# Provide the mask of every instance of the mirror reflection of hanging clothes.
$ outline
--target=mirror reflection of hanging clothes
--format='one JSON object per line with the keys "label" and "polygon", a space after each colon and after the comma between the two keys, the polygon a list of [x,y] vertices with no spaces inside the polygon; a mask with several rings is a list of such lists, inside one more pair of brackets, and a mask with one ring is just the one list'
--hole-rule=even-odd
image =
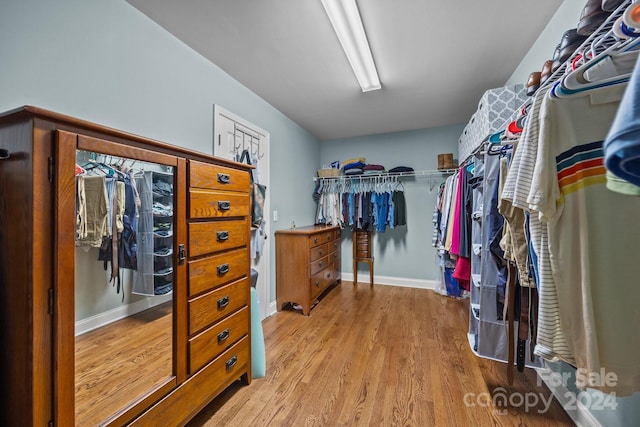
{"label": "mirror reflection of hanging clothes", "polygon": [[78,185],[77,186],[78,192],[76,198],[78,206],[77,211],[77,215],[76,246],[88,249],[92,247],[100,247],[103,237],[108,232],[107,227],[109,227],[108,221],[109,203],[105,178],[100,176],[77,176]]}
{"label": "mirror reflection of hanging clothes", "polygon": [[125,190],[124,210],[122,219],[123,223],[123,230],[119,243],[118,259],[120,267],[135,270],[137,269],[137,249],[138,209],[140,201],[132,171],[129,171],[126,175],[124,180]]}
{"label": "mirror reflection of hanging clothes", "polygon": [[97,160],[95,154],[91,154],[92,159],[84,168],[76,164],[76,246],[84,248],[98,248],[98,260],[104,262],[105,271],[108,267],[106,263],[111,262],[110,282],[115,286],[118,293],[121,289],[120,268],[137,269],[137,224],[139,199],[132,171],[130,169],[125,173],[119,170],[124,163],[124,159],[118,159],[120,164],[113,167]]}

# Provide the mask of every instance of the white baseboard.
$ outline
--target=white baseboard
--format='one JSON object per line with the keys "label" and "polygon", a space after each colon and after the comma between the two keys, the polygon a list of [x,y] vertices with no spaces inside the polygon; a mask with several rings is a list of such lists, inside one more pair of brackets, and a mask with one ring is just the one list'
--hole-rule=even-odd
{"label": "white baseboard", "polygon": [[268,311],[267,313],[267,317],[271,316],[277,312],[277,303],[276,301],[272,301],[269,305]]}
{"label": "white baseboard", "polygon": [[[432,280],[414,279],[374,275],[374,284],[379,285],[384,285],[405,287],[434,290],[440,283],[436,280]],[[358,283],[369,283],[369,273],[359,274],[359,279]],[[353,281],[353,273],[346,273],[342,272],[342,279],[348,281]]]}
{"label": "white baseboard", "polygon": [[170,301],[174,297],[171,295],[163,295],[161,296],[148,297],[131,304],[124,305],[76,322],[75,325],[75,335],[77,336],[106,325],[115,321],[135,314],[157,305]]}
{"label": "white baseboard", "polygon": [[575,393],[573,392],[563,384],[558,385],[549,381],[551,369],[547,366],[536,370],[538,378],[542,380],[552,393],[556,399],[561,405],[572,420],[578,427],[603,427],[600,423],[586,407],[581,403],[579,399],[575,399]]}

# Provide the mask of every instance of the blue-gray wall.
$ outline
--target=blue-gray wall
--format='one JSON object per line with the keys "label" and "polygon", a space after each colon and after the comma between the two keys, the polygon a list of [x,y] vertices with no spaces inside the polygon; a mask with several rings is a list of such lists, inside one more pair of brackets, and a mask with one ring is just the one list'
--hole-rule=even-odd
{"label": "blue-gray wall", "polygon": [[[419,287],[430,286],[420,281],[434,281],[438,279],[435,249],[431,245],[432,229],[432,215],[435,204],[439,184],[445,179],[440,175],[429,178],[404,179],[405,197],[407,205],[407,225],[387,230],[383,233],[374,233],[375,276],[385,276],[386,282],[399,283]],[[463,129],[462,125],[341,139],[321,142],[320,165],[357,157],[365,157],[367,163],[382,164],[388,169],[398,166],[409,166],[418,171],[437,169],[437,154],[442,153],[457,153],[457,140]],[[342,249],[342,268],[345,273],[353,272],[352,259],[351,234],[344,230]],[[362,264],[362,275],[359,279],[368,280],[366,264]],[[400,281],[394,279],[406,279]]]}
{"label": "blue-gray wall", "polygon": [[523,52],[524,56],[521,62],[508,80],[504,85],[524,84],[526,83],[530,73],[536,71],[541,71],[543,65],[546,60],[552,59],[556,45],[560,43],[563,33],[570,28],[576,28],[578,23],[580,14],[585,5],[585,0],[564,0],[554,15],[538,38],[531,47],[527,53]]}
{"label": "blue-gray wall", "polygon": [[[271,207],[280,211],[280,222],[272,225],[289,224],[292,219],[313,218],[314,206],[310,199],[300,198],[301,194],[310,194],[313,189],[312,174],[317,168],[320,152],[319,141],[269,104],[198,54],[123,0],[1,0],[0,9],[0,112],[26,104],[34,105],[136,134],[211,154],[213,145],[213,105],[217,104],[270,132],[271,150]],[[271,298],[275,300],[275,257],[271,256]],[[269,238],[273,254],[275,253],[274,240]]]}

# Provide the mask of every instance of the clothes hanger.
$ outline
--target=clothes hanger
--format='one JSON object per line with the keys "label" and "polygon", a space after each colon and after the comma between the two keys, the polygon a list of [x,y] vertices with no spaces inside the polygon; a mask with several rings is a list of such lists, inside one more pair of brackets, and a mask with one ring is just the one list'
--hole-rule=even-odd
{"label": "clothes hanger", "polygon": [[89,174],[108,177],[106,178],[111,178],[115,175],[115,171],[111,168],[104,164],[96,161],[90,158],[89,161],[86,165],[82,166],[85,171]]}
{"label": "clothes hanger", "polygon": [[496,155],[503,156],[505,155],[507,150],[509,150],[513,147],[512,144],[507,144],[503,145],[490,145],[487,150],[487,155],[495,156]]}
{"label": "clothes hanger", "polygon": [[589,60],[580,65],[574,70],[568,73],[559,80],[560,86],[558,91],[558,84],[554,85],[554,89],[555,95],[561,97],[564,95],[569,95],[596,88],[628,81],[631,73],[613,76],[592,82],[588,81],[584,73],[595,65],[608,58],[614,58],[617,56],[640,48],[640,39],[630,39],[619,41],[610,46],[600,53],[594,56]]}

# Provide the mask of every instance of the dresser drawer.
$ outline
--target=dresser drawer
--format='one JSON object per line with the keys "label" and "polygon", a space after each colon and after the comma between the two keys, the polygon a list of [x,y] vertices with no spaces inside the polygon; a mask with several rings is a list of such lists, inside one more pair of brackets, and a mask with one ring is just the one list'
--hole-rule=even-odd
{"label": "dresser drawer", "polygon": [[356,243],[359,244],[363,244],[368,245],[370,236],[368,232],[357,232],[355,233],[356,237]]}
{"label": "dresser drawer", "polygon": [[312,278],[310,282],[310,288],[312,299],[314,299],[336,280],[335,277],[335,265],[332,264],[323,270],[315,274]]}
{"label": "dresser drawer", "polygon": [[195,189],[191,188],[189,191],[189,214],[190,218],[220,218],[231,217],[248,216],[249,212],[250,198],[248,194],[232,193],[217,191]]}
{"label": "dresser drawer", "polygon": [[[229,384],[238,379],[241,374],[250,372],[249,337],[245,336],[239,341],[219,356],[212,362],[203,367],[198,374],[199,382],[202,382],[203,390],[213,390],[220,389],[221,386],[225,387]],[[185,405],[185,402],[180,403]]]}
{"label": "dresser drawer", "polygon": [[330,242],[334,240],[335,233],[332,229],[331,231],[329,231],[312,235],[309,238],[309,246],[310,248]]}
{"label": "dresser drawer", "polygon": [[208,164],[195,161],[189,161],[189,186],[193,187],[217,190],[222,190],[248,192],[250,185],[250,177],[249,172],[221,166]]}
{"label": "dresser drawer", "polygon": [[327,255],[328,251],[328,246],[327,244],[323,244],[312,248],[310,250],[310,261],[315,261]]}
{"label": "dresser drawer", "polygon": [[203,292],[240,278],[247,275],[249,264],[249,254],[247,248],[243,248],[221,254],[193,261],[189,261],[188,265],[189,281],[189,298]]}
{"label": "dresser drawer", "polygon": [[192,300],[188,303],[189,311],[189,335],[196,333],[235,311],[248,304],[249,298],[249,286],[246,278],[214,290],[206,294],[200,296]]}
{"label": "dresser drawer", "polygon": [[327,263],[329,264],[333,264],[336,262],[337,258],[336,252],[329,253]]}
{"label": "dresser drawer", "polygon": [[310,267],[310,275],[314,275],[324,268],[326,268],[329,263],[328,261],[328,257],[324,257],[319,259],[313,262],[311,262]]}
{"label": "dresser drawer", "polygon": [[358,245],[356,251],[356,255],[355,253],[356,258],[370,258],[368,247],[365,247],[363,248]]}
{"label": "dresser drawer", "polygon": [[339,253],[340,252],[341,244],[341,240],[337,239],[339,240],[333,240],[332,242],[328,243],[329,252],[335,252]]}
{"label": "dresser drawer", "polygon": [[188,348],[189,356],[189,373],[192,374],[207,363],[215,358],[231,345],[249,333],[249,308],[245,307],[226,318],[189,340]]}
{"label": "dresser drawer", "polygon": [[189,223],[189,256],[193,257],[206,254],[247,245],[249,240],[249,227],[248,220],[231,220],[193,223]]}
{"label": "dresser drawer", "polygon": [[309,283],[310,287],[310,294],[312,297],[312,299],[319,294],[322,290],[323,286],[323,282],[324,270],[317,272],[315,275],[311,276]]}

